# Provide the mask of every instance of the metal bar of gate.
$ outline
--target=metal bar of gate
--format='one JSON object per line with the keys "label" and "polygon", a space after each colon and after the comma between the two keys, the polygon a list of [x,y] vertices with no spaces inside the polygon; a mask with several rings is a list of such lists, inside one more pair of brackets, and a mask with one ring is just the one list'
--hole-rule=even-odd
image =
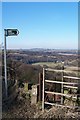
{"label": "metal bar of gate", "polygon": [[45,69],[43,67],[43,89],[42,102],[42,109],[44,112],[44,87],[45,75]]}

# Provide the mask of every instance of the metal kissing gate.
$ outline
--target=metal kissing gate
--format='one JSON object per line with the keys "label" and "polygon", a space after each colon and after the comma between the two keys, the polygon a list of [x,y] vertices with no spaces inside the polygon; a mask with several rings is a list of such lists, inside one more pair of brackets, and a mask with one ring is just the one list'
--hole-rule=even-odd
{"label": "metal kissing gate", "polygon": [[[79,107],[79,105],[75,105],[71,106],[69,104],[69,106],[64,104],[64,98],[69,98],[70,100],[70,98],[74,100],[72,101],[76,100],[76,101],[80,99],[80,89],[79,91],[80,82],[79,84],[80,78],[76,77],[73,77],[64,75],[64,73],[68,73],[69,71],[62,70],[58,70],[47,68],[48,69],[44,68],[43,69],[43,88],[42,92],[43,90],[42,95],[42,110],[46,109],[45,108],[45,104],[50,105],[62,106],[71,108],[72,107],[76,107],[74,108]],[[45,90],[45,83],[55,84],[53,85],[58,84],[56,85],[60,84],[61,88],[61,91],[60,89],[61,92],[49,91]],[[45,76],[47,71],[49,72],[52,71],[50,72],[60,73],[61,75],[61,80],[52,80],[46,79],[46,77]],[[47,101],[45,101],[45,94],[49,94],[57,96],[61,96],[60,102],[58,105],[54,100],[52,103]],[[67,89],[70,91],[76,91],[78,92],[73,92],[65,93],[64,90]]]}

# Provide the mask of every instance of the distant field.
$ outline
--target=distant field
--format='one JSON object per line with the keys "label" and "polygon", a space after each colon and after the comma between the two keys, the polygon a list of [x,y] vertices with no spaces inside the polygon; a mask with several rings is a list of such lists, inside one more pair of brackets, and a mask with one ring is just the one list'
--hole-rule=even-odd
{"label": "distant field", "polygon": [[31,65],[40,65],[42,67],[45,65],[49,67],[53,67],[53,68],[59,65],[60,67],[61,65],[61,63],[48,62],[37,62],[39,63],[35,63]]}
{"label": "distant field", "polygon": [[[55,67],[59,65],[60,67],[62,63],[58,63],[50,62],[37,62],[39,63],[34,63],[31,65],[37,65],[44,66],[45,65],[49,67]],[[65,70],[77,71],[80,70],[80,67],[76,66],[65,66]]]}
{"label": "distant field", "polygon": [[71,70],[76,71],[80,70],[80,69],[77,65],[76,67],[72,66],[70,67],[68,66],[64,69],[69,70],[73,71]]}
{"label": "distant field", "polygon": [[[35,63],[31,65],[40,65],[42,68],[45,64],[45,66],[50,67],[55,69],[57,65],[58,66],[61,66],[62,63],[58,63],[50,62],[37,62],[39,63]],[[77,67],[71,66],[64,66],[64,68],[65,70],[70,72],[71,73],[75,73],[75,74],[80,76],[79,70],[80,72],[80,67],[76,66]]]}

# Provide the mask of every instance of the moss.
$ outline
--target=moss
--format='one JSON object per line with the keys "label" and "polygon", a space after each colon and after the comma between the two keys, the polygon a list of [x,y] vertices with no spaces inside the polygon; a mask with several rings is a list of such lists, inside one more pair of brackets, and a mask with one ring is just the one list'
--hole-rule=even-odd
{"label": "moss", "polygon": [[28,83],[25,83],[24,86],[24,91],[27,92],[28,92]]}

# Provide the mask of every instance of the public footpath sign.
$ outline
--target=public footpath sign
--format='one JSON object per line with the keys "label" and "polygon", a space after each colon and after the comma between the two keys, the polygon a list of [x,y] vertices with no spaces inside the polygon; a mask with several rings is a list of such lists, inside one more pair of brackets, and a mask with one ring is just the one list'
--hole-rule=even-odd
{"label": "public footpath sign", "polygon": [[17,36],[19,33],[20,32],[16,29],[5,29],[5,36]]}
{"label": "public footpath sign", "polygon": [[6,61],[7,63],[6,58],[6,50],[7,52],[6,45],[6,37],[11,36],[17,36],[19,33],[20,32],[16,29],[4,29],[4,68],[5,82],[5,89],[6,93],[5,91],[6,97],[7,99],[8,95],[8,91],[7,80],[7,64]]}

